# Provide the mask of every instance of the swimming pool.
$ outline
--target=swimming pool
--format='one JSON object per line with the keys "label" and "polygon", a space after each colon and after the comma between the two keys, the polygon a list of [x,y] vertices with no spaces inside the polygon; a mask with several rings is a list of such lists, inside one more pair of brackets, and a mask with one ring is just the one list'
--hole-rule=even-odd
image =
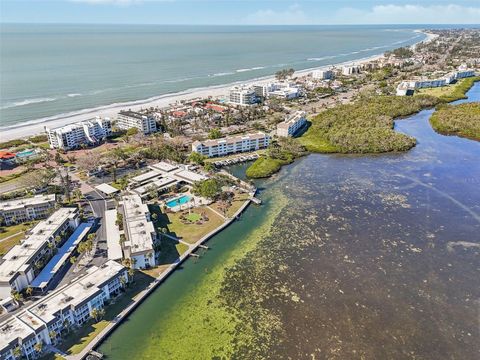
{"label": "swimming pool", "polygon": [[183,195],[183,196],[170,200],[167,203],[166,201],[166,206],[169,208],[176,207],[174,206],[182,205],[190,201],[191,197],[188,195]]}
{"label": "swimming pool", "polygon": [[28,157],[36,154],[36,151],[32,149],[29,149],[16,153],[16,156],[19,157],[23,158],[24,157]]}

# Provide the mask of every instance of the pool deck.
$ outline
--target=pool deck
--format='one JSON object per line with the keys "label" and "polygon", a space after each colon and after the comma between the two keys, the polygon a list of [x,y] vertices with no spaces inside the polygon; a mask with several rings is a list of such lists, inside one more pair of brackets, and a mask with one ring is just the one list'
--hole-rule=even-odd
{"label": "pool deck", "polygon": [[74,355],[69,355],[65,357],[68,360],[81,360],[86,358],[90,352],[96,349],[135,309],[182,263],[198,248],[205,242],[218,233],[230,225],[248,207],[256,193],[256,189],[249,193],[249,197],[239,209],[235,213],[231,218],[227,218],[225,222],[217,228],[205,235],[194,244],[190,244],[188,249],[173,263],[166,269],[145,289],[138,294],[130,305],[122,311],[79,353]]}

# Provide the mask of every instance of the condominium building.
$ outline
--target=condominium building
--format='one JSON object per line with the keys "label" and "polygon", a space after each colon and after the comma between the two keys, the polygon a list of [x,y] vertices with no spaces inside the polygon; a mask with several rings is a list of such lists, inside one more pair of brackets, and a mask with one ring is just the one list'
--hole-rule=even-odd
{"label": "condominium building", "polygon": [[111,126],[112,126],[110,118],[103,118],[97,117],[94,119],[80,122],[52,129],[45,127],[49,142],[51,148],[68,150],[77,148],[84,144],[87,145],[95,145],[103,141],[106,137],[110,136],[112,131]]}
{"label": "condominium building", "polygon": [[235,86],[230,89],[229,96],[229,101],[231,104],[242,105],[251,105],[256,103],[257,97],[255,91],[252,87],[242,86]]}
{"label": "condominium building", "polygon": [[455,73],[455,77],[458,79],[464,78],[471,77],[475,76],[475,71],[470,69],[471,70],[466,69],[468,70],[460,70]]}
{"label": "condominium building", "polygon": [[50,195],[37,195],[33,197],[9,200],[9,201],[0,202],[0,225],[4,224],[8,226],[15,223],[19,223],[43,218],[47,217],[55,207],[56,203],[56,197],[55,193]]}
{"label": "condominium building", "polygon": [[342,69],[342,73],[343,75],[347,76],[360,73],[360,67],[356,65],[352,65],[350,66],[343,66]]}
{"label": "condominium building", "polygon": [[253,88],[257,97],[263,98],[274,97],[278,97],[286,99],[293,99],[299,97],[301,93],[301,89],[293,83],[285,82],[278,82],[274,83],[262,84],[257,84],[253,85]]}
{"label": "condominium building", "polygon": [[140,133],[147,134],[153,133],[157,131],[156,121],[153,117],[129,110],[130,111],[120,111],[118,115],[116,124],[120,129],[127,130],[131,128],[137,128]]}
{"label": "condominium building", "polygon": [[298,111],[293,114],[289,116],[286,120],[282,122],[277,125],[277,135],[283,137],[294,136],[296,132],[306,124],[306,113],[303,111]]}
{"label": "condominium building", "polygon": [[63,239],[69,230],[73,230],[79,225],[80,221],[77,208],[61,208],[56,211],[47,219],[42,221],[35,226],[25,240],[20,244],[16,245],[3,256],[0,266],[0,299],[5,299],[9,297],[12,291],[20,291],[28,287],[46,264],[44,259],[50,251],[49,244],[59,245],[55,242],[58,235]]}
{"label": "condominium building", "polygon": [[334,72],[331,70],[316,70],[312,72],[312,78],[315,79],[322,80],[326,80],[333,79],[334,77]]}
{"label": "condominium building", "polygon": [[107,301],[117,296],[128,279],[127,268],[114,261],[108,261],[101,266],[93,266],[87,269],[86,273],[72,282],[54,291],[26,309],[13,315],[0,324],[0,360],[14,360],[18,358],[16,352],[20,352],[22,357],[28,360],[37,358],[40,354],[36,352],[35,345],[39,343],[46,345],[55,344],[57,339],[64,332],[82,325],[92,317],[92,310],[105,308]]}
{"label": "condominium building", "polygon": [[253,151],[268,147],[270,140],[270,135],[261,132],[249,134],[229,137],[212,140],[196,141],[192,144],[192,151],[208,157],[212,157],[223,156],[235,153]]}
{"label": "condominium building", "polygon": [[142,203],[142,198],[138,195],[128,195],[122,197],[121,206],[123,214],[124,231],[125,239],[122,243],[123,253],[125,258],[130,259],[132,267],[138,269],[148,268],[156,264],[154,245],[157,239],[156,232],[150,217],[150,213],[147,204]]}

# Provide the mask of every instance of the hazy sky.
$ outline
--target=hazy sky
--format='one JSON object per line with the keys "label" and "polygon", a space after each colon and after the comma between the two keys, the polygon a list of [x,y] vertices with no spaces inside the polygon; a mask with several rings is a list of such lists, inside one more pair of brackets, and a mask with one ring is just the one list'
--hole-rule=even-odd
{"label": "hazy sky", "polygon": [[295,1],[283,0],[0,0],[0,22],[66,23],[122,23],[145,24],[480,24],[480,0],[435,0],[389,0],[383,1],[361,0],[299,0]]}

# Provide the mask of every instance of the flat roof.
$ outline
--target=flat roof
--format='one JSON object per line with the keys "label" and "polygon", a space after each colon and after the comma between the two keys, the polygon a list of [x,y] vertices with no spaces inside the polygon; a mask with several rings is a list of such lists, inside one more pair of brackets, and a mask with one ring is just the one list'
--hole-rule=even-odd
{"label": "flat roof", "polygon": [[100,191],[107,195],[109,195],[117,193],[119,190],[116,188],[108,184],[104,183],[101,184],[96,186],[95,188]]}
{"label": "flat roof", "polygon": [[175,172],[175,177],[181,178],[180,179],[188,182],[191,183],[199,181],[206,180],[207,178],[206,176],[199,174],[189,170],[183,170],[176,173]]}
{"label": "flat roof", "polygon": [[268,137],[268,135],[262,132],[258,132],[256,133],[250,133],[242,135],[233,136],[225,137],[217,139],[210,139],[202,141],[197,141],[192,144],[196,145],[200,144],[204,146],[213,146],[217,145],[221,143],[231,143],[240,142],[244,140],[247,140],[260,139]]}
{"label": "flat roof", "polygon": [[153,250],[153,244],[152,233],[156,233],[152,222],[147,220],[147,214],[149,213],[148,206],[142,202],[140,195],[128,195],[122,197],[123,208],[125,224],[126,224],[127,241],[124,242],[125,246],[130,246],[131,250],[131,253]]}
{"label": "flat roof", "polygon": [[115,260],[122,259],[123,254],[120,242],[120,232],[116,224],[117,214],[117,210],[115,209],[105,211],[105,221],[107,240],[107,252],[109,260]]}
{"label": "flat roof", "polygon": [[164,172],[169,172],[179,168],[177,167],[179,166],[171,164],[164,161],[160,161],[162,162],[159,162],[150,166],[150,168],[152,168],[160,170]]}
{"label": "flat roof", "polygon": [[26,311],[30,312],[42,320],[48,323],[55,319],[55,314],[59,311],[67,308],[73,306],[75,307],[90,299],[102,291],[101,288],[104,284],[125,269],[122,265],[109,259],[106,263],[99,267],[93,266],[87,269],[87,273],[83,276],[76,279],[70,283],[52,292],[30,307]]}
{"label": "flat roof", "polygon": [[80,241],[82,241],[93,226],[93,222],[86,222],[79,225],[72,234],[47,264],[33,281],[31,284],[32,287],[37,287],[41,288],[47,285],[60,269],[61,269],[72,253],[76,248]]}
{"label": "flat roof", "polygon": [[58,229],[77,214],[77,209],[64,207],[57,210],[47,219],[37,224],[32,230],[30,235],[20,244],[16,245],[8,252],[4,255],[2,264],[0,264],[0,281],[9,281],[18,271],[26,271],[30,260],[55,233]]}
{"label": "flat roof", "polygon": [[133,191],[140,195],[143,195],[149,191],[152,187],[156,189],[157,190],[167,185],[169,185],[177,181],[177,180],[174,179],[170,177],[160,177],[156,179],[132,190]]}
{"label": "flat roof", "polygon": [[149,180],[156,177],[160,176],[162,174],[157,170],[153,170],[149,171],[140,175],[136,176],[132,178],[131,179],[132,182],[141,183],[145,181]]}
{"label": "flat roof", "polygon": [[0,202],[0,211],[6,211],[23,208],[27,206],[41,205],[49,202],[53,202],[57,199],[55,194],[50,194],[48,195],[37,195],[33,197],[16,199],[11,200],[2,202]]}

